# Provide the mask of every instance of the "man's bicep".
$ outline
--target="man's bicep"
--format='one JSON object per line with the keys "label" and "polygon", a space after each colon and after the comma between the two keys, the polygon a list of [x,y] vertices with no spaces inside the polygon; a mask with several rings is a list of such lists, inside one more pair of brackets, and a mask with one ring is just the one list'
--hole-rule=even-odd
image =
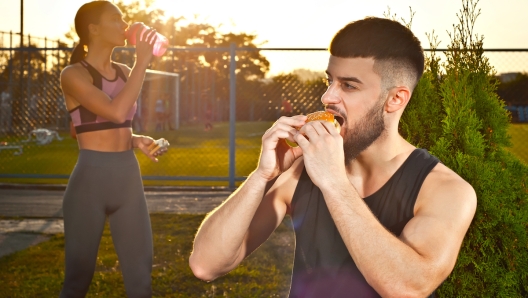
{"label": "man's bicep", "polygon": [[246,257],[266,241],[273,232],[282,222],[288,210],[288,206],[292,198],[303,167],[302,159],[300,158],[294,163],[290,169],[277,178],[272,187],[268,190],[256,212],[254,217],[251,223],[245,240],[246,246],[246,252],[243,257]]}
{"label": "man's bicep", "polygon": [[463,181],[451,181],[443,186],[435,187],[421,195],[428,196],[423,201],[414,216],[404,228],[399,238],[418,253],[422,257],[435,269],[439,278],[444,279],[452,270],[454,266],[464,237],[474,216],[476,205],[476,197],[474,192],[470,185]]}
{"label": "man's bicep", "polygon": [[245,240],[246,247],[244,257],[245,258],[266,241],[273,232],[280,224],[285,216],[287,207],[284,202],[277,197],[267,195],[259,206],[251,223]]}

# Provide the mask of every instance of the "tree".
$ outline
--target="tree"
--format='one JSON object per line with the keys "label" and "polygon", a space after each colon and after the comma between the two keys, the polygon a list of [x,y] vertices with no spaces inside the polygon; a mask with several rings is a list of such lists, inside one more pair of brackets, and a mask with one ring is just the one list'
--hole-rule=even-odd
{"label": "tree", "polygon": [[[427,60],[427,69],[417,87],[401,120],[401,134],[411,142],[429,150],[447,166],[456,172],[473,186],[477,193],[478,202],[477,211],[464,241],[454,270],[438,291],[439,297],[528,297],[528,191],[528,167],[504,149],[510,145],[508,133],[509,116],[504,103],[498,96],[495,72],[483,54],[483,38],[473,32],[475,22],[481,11],[476,9],[479,0],[462,0],[463,8],[458,15],[459,23],[453,26],[453,31],[450,35],[451,42],[446,53],[446,63],[440,63],[438,57],[430,56]],[[434,38],[431,43],[436,44]]]}

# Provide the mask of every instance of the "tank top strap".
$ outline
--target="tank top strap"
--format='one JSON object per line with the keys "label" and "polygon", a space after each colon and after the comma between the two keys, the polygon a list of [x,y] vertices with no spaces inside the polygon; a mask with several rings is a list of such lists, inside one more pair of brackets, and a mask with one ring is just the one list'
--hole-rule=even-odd
{"label": "tank top strap", "polygon": [[87,62],[85,60],[81,60],[80,62],[82,66],[84,66],[88,71],[92,77],[93,81],[93,85],[97,87],[98,89],[102,89],[102,75],[92,66]]}
{"label": "tank top strap", "polygon": [[427,152],[427,150],[416,148],[409,156],[401,166],[381,188],[370,196],[364,198],[364,201],[369,207],[373,213],[383,225],[395,235],[399,235],[407,223],[414,215],[414,206],[423,183],[426,178],[432,169],[438,164],[439,160]]}
{"label": "tank top strap", "polygon": [[112,61],[112,66],[116,71],[117,77],[122,79],[125,83],[127,80],[127,78],[122,69],[117,63],[113,62]]}

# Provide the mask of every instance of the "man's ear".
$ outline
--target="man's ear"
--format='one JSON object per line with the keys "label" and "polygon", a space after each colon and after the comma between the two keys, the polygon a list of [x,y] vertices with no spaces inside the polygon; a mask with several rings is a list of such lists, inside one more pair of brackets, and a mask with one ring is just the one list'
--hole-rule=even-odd
{"label": "man's ear", "polygon": [[399,86],[393,88],[389,93],[389,97],[385,104],[385,108],[386,112],[391,113],[404,109],[409,101],[412,94],[410,90],[405,86]]}

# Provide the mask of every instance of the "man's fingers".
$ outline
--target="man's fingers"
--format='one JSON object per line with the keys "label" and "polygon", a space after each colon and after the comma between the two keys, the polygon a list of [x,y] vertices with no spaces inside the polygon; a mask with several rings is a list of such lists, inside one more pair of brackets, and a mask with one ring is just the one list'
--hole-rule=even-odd
{"label": "man's fingers", "polygon": [[340,135],[340,133],[337,129],[334,123],[326,121],[325,121],[323,122],[322,123],[324,127],[325,127],[326,131],[332,135]]}
{"label": "man's fingers", "polygon": [[307,139],[312,139],[317,137],[323,133],[324,133],[326,132],[323,127],[321,131],[321,127],[319,128],[319,132],[316,128],[316,126],[321,126],[320,125],[320,123],[311,122],[303,126],[299,131],[299,133],[304,135]]}
{"label": "man's fingers", "polygon": [[299,132],[293,137],[294,141],[298,144],[301,149],[303,149],[307,147],[310,143],[307,137]]}
{"label": "man's fingers", "polygon": [[283,123],[290,126],[295,127],[302,127],[306,122],[307,117],[303,115],[295,115],[297,116],[289,117],[283,116],[278,119],[275,123],[275,124],[279,123]]}
{"label": "man's fingers", "polygon": [[[289,132],[282,130],[275,130],[273,131],[268,133],[264,135],[262,139],[263,147],[269,149],[270,145],[271,144],[276,144],[280,139],[284,139],[291,138],[291,134]],[[273,145],[270,147],[274,147],[274,145]]]}

